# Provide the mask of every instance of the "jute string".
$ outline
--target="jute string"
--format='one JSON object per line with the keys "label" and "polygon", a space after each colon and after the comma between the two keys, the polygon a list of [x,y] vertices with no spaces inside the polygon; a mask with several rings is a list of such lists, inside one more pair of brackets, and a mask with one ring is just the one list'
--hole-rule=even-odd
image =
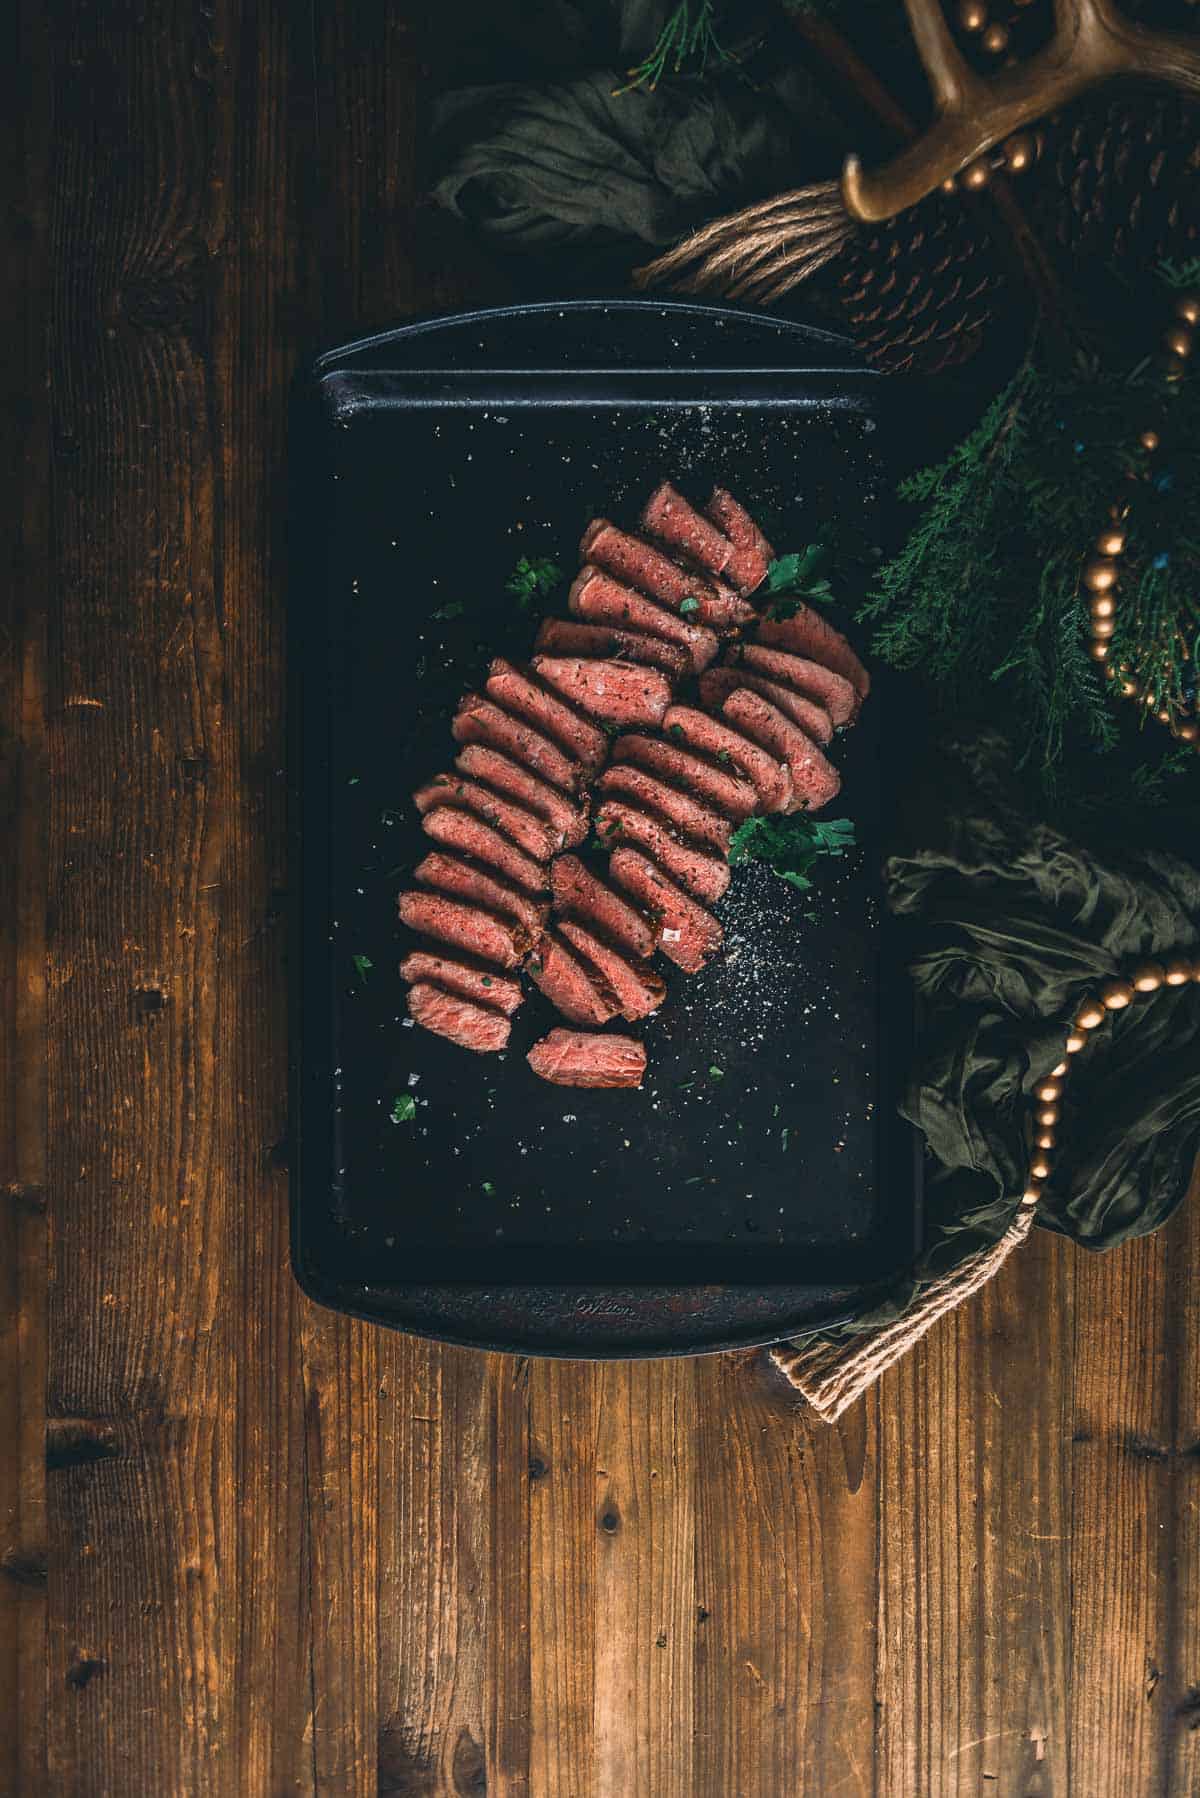
{"label": "jute string", "polygon": [[862,1334],[841,1345],[815,1339],[808,1343],[777,1345],[768,1351],[775,1366],[825,1422],[834,1423],[885,1371],[906,1355],[937,1321],[987,1285],[1030,1232],[1037,1208],[1036,1201],[1023,1200],[1011,1224],[995,1244],[967,1259],[962,1265],[926,1285],[912,1307],[900,1318],[874,1332]]}
{"label": "jute string", "polygon": [[638,286],[664,286],[691,293],[717,292],[724,297],[767,304],[777,301],[835,257],[853,234],[854,226],[845,209],[838,184],[830,181],[792,190],[716,220],[693,233],[672,250],[634,273]]}

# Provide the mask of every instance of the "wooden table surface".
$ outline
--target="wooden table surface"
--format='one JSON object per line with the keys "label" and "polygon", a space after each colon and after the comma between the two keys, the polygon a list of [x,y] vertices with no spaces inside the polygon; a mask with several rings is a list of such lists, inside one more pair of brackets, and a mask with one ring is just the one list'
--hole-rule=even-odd
{"label": "wooden table surface", "polygon": [[4,55],[3,514],[12,616],[3,638],[4,892],[0,1406],[0,1788],[4,1793],[275,1798],[294,1792],[554,1798],[938,1798],[947,1793],[1099,1798],[1200,1792],[1199,1205],[1158,1237],[1097,1260],[1041,1237],[833,1430],[807,1419],[759,1354],[617,1366],[536,1363],[430,1346],[321,1312],[300,1298],[288,1271],[283,958],[286,393],[292,372],[314,346],[500,288],[420,200],[427,76],[403,6],[49,0],[11,13]]}

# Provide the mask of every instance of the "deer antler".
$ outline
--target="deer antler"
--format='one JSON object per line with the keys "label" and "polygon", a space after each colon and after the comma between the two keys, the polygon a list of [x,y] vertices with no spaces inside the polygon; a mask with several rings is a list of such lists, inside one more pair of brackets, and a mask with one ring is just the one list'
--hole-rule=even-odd
{"label": "deer antler", "polygon": [[862,222],[882,222],[909,207],[1006,138],[1095,85],[1122,74],[1149,77],[1200,94],[1200,38],[1150,29],[1127,20],[1111,0],[1055,0],[1055,29],[1052,41],[1020,64],[987,78],[975,73],[959,51],[938,0],[904,0],[914,39],[929,79],[937,115],[929,129],[881,170],[866,174],[856,156],[846,158],[841,190],[848,213]]}

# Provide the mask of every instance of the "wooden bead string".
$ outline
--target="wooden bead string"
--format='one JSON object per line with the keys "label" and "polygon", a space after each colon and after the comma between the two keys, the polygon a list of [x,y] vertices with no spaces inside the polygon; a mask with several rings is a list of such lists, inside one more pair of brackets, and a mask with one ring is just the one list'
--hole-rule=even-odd
{"label": "wooden bead string", "polygon": [[[1127,540],[1125,525],[1130,509],[1128,502],[1118,500],[1110,509],[1110,522],[1095,540],[1094,552],[1083,569],[1082,582],[1089,595],[1091,658],[1104,667],[1106,678],[1115,683],[1119,696],[1139,703],[1180,740],[1200,751],[1200,719],[1194,716],[1179,719],[1167,705],[1157,709],[1156,695],[1144,692],[1127,663],[1114,668],[1109,662],[1110,642],[1116,628],[1120,567]],[[1164,334],[1165,379],[1172,383],[1182,380],[1193,346],[1195,329],[1200,323],[1200,293],[1183,293],[1175,300],[1173,321]],[[1160,433],[1148,428],[1139,435],[1140,447],[1151,457],[1160,449]]]}
{"label": "wooden bead string", "polygon": [[1051,1172],[1061,1102],[1074,1056],[1084,1048],[1092,1033],[1113,1013],[1160,992],[1164,988],[1177,988],[1193,983],[1200,984],[1200,955],[1194,953],[1161,962],[1149,960],[1138,963],[1125,978],[1118,977],[1106,982],[1095,998],[1085,1000],[1077,1010],[1066,1036],[1063,1058],[1035,1088],[1033,1119],[1033,1148],[1027,1185],[1021,1201],[1027,1206],[1038,1203]]}

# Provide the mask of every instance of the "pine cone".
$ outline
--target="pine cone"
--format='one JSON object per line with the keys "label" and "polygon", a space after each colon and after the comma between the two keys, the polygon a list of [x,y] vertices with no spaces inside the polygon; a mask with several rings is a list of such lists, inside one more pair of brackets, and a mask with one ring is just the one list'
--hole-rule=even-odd
{"label": "pine cone", "polygon": [[1073,257],[1095,258],[1138,273],[1166,257],[1181,262],[1200,252],[1200,106],[1180,95],[1151,90],[1094,102],[1048,121],[1046,150],[1032,184],[1017,190],[1026,199],[1030,220],[1048,245],[1058,244]]}
{"label": "pine cone", "polygon": [[981,209],[937,196],[868,234],[858,233],[839,261],[838,295],[857,341],[874,365],[888,372],[934,373],[967,360],[979,347],[1004,278]]}

